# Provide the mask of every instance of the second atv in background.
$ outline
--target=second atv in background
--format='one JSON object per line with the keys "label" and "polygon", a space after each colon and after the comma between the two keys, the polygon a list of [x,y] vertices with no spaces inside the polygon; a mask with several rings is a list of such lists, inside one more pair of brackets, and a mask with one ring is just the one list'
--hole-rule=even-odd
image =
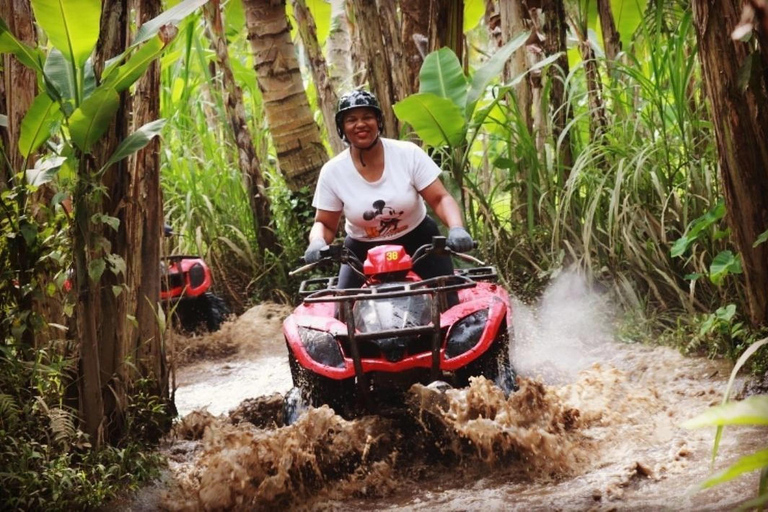
{"label": "second atv in background", "polygon": [[[213,293],[212,288],[213,281],[210,268],[202,257],[190,255],[171,255],[162,257],[161,266],[161,300],[170,302],[175,319],[183,330],[193,332],[202,327],[211,332],[217,331],[230,313],[229,309],[223,299]],[[166,237],[175,235],[171,227],[166,224],[164,231]]]}

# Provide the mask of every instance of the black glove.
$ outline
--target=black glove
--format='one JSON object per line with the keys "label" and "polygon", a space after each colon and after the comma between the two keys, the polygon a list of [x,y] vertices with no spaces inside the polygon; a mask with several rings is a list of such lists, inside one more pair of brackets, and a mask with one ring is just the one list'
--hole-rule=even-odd
{"label": "black glove", "polygon": [[304,257],[304,261],[307,263],[315,263],[321,259],[320,250],[327,246],[327,243],[322,238],[311,241],[308,247],[305,252]]}
{"label": "black glove", "polygon": [[454,227],[450,229],[446,243],[449,248],[456,252],[460,252],[461,253],[470,251],[474,246],[474,242],[469,233],[462,227]]}

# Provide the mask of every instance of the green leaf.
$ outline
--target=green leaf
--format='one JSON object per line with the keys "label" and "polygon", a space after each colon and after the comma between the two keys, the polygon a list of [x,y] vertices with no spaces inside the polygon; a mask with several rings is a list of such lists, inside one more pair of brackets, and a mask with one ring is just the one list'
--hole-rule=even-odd
{"label": "green leaf", "polygon": [[450,48],[444,47],[427,55],[421,68],[419,76],[420,84],[419,93],[430,93],[442,98],[450,99],[461,111],[465,108],[467,99],[467,79],[463,72],[462,66],[454,52]]}
{"label": "green leaf", "polygon": [[120,99],[118,93],[113,89],[99,87],[91,96],[84,100],[80,107],[71,115],[69,122],[70,134],[75,145],[85,153],[89,153],[92,145],[104,134],[118,109],[120,105]]}
{"label": "green leaf", "polygon": [[8,53],[12,54],[24,65],[38,72],[42,72],[43,66],[42,67],[43,54],[37,49],[20,42],[11,32],[6,23],[0,17],[0,54]]}
{"label": "green leaf", "polygon": [[36,21],[43,29],[54,47],[60,50],[69,61],[74,63],[78,68],[82,68],[94,49],[100,33],[101,0],[31,0]]}
{"label": "green leaf", "polygon": [[62,164],[66,161],[65,157],[56,156],[56,157],[40,160],[35,167],[26,171],[26,179],[28,184],[34,186],[38,187],[52,180],[60,168]]}
{"label": "green leaf", "polygon": [[106,263],[104,259],[99,258],[89,262],[88,269],[88,273],[90,277],[93,282],[97,282],[100,280],[103,273],[106,267]]}
{"label": "green leaf", "polygon": [[131,44],[131,48],[149,39],[158,33],[161,28],[166,25],[176,26],[189,15],[209,1],[207,0],[183,0],[171,8],[143,24],[136,33],[134,40]]}
{"label": "green leaf", "polygon": [[242,4],[242,0],[229,0],[224,7],[223,15],[224,19],[226,35],[229,40],[235,39],[243,30],[246,25],[246,21],[244,9]]}
{"label": "green leaf", "polygon": [[67,60],[59,49],[53,48],[49,54],[45,62],[44,69],[44,73],[48,83],[55,89],[56,93],[63,101],[76,99],[75,91],[77,90],[77,81],[73,67]]}
{"label": "green leaf", "polygon": [[[731,371],[724,395],[722,405],[726,404],[730,398],[732,388],[738,373],[742,367],[751,356],[764,345],[768,344],[768,338],[765,338],[750,345],[739,358]],[[713,464],[717,455],[720,442],[724,428],[722,425],[717,427],[715,437],[713,444],[712,457],[712,462]]]}
{"label": "green leaf", "polygon": [[125,275],[126,269],[126,264],[124,260],[120,255],[113,253],[106,255],[106,260],[109,262],[111,270],[115,275],[121,274]]}
{"label": "green leaf", "polygon": [[703,482],[700,487],[703,488],[709,488],[713,486],[733,479],[743,474],[768,467],[768,448],[742,457],[726,469]]}
{"label": "green leaf", "polygon": [[331,7],[330,3],[324,0],[306,0],[307,7],[311,13],[316,26],[316,35],[320,46],[323,46],[330,32],[331,24]]}
{"label": "green leaf", "polygon": [[63,117],[58,103],[56,103],[44,92],[37,96],[22,120],[18,148],[21,155],[26,158],[36,151],[49,137]]}
{"label": "green leaf", "polygon": [[8,126],[8,120],[7,115],[1,114],[0,115],[0,127],[7,128]]}
{"label": "green leaf", "polygon": [[719,319],[728,322],[732,320],[736,312],[736,304],[728,304],[727,306],[718,308],[715,313],[715,316]]}
{"label": "green leaf", "polygon": [[458,147],[465,139],[465,131],[466,123],[461,110],[451,100],[428,93],[419,93],[410,96],[394,105],[393,109],[399,119],[408,123],[412,126],[420,138],[429,146],[436,147],[448,144],[452,147]]}
{"label": "green leaf", "polygon": [[24,222],[20,225],[19,229],[24,239],[27,246],[32,246],[37,237],[38,231],[37,226],[28,222]]}
{"label": "green leaf", "polygon": [[465,33],[475,28],[483,17],[485,13],[485,2],[482,0],[464,0],[463,23],[463,32]]}
{"label": "green leaf", "polygon": [[472,78],[469,92],[466,101],[466,107],[469,114],[474,111],[475,105],[484,92],[491,80],[499,76],[503,69],[506,62],[516,50],[520,48],[526,41],[531,33],[524,32],[507,43],[497,51],[493,55],[485,64],[476,71]]}
{"label": "green leaf", "polygon": [[109,167],[145,147],[154,137],[158,136],[166,123],[166,119],[160,119],[146,124],[134,132],[123,140],[105,165],[99,172],[104,173]]}
{"label": "green leaf", "polygon": [[[77,80],[73,68],[60,51],[54,48],[49,54],[45,62],[44,71],[47,86],[51,86],[55,89],[56,93],[51,93],[52,97],[60,97],[62,101],[66,106],[64,110],[71,114],[71,105],[77,97],[76,92],[78,87]],[[92,93],[96,86],[96,81],[91,58],[86,61],[84,68],[83,87],[83,98],[87,97]]]}
{"label": "green leaf", "polygon": [[687,250],[693,240],[687,236],[682,236],[675,241],[671,249],[670,253],[671,257],[678,257],[683,255]]}
{"label": "green leaf", "polygon": [[[622,48],[625,52],[631,43],[633,36],[642,22],[643,16],[647,6],[648,0],[611,0],[612,12],[614,16],[614,20],[621,39]],[[594,24],[599,26],[599,21]]]}
{"label": "green leaf", "polygon": [[167,41],[164,41],[159,35],[149,40],[137,51],[132,54],[126,63],[112,70],[104,80],[103,86],[112,88],[119,93],[128,88],[142,76],[153,61],[157,59],[167,45]]}
{"label": "green leaf", "polygon": [[710,279],[714,285],[720,285],[725,277],[730,274],[742,274],[742,269],[740,259],[738,255],[734,255],[731,251],[727,250],[720,252],[714,259],[710,266]]}
{"label": "green leaf", "polygon": [[744,400],[740,401],[730,402],[712,407],[681,425],[685,428],[699,428],[708,426],[729,425],[768,425],[768,395],[753,395]]}
{"label": "green leaf", "polygon": [[766,231],[759,235],[757,239],[753,244],[753,248],[758,246],[764,243],[768,240],[768,230],[766,230]]}

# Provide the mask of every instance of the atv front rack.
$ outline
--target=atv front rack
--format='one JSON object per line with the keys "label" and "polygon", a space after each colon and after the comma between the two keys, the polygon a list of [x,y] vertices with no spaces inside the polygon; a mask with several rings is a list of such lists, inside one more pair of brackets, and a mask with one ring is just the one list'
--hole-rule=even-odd
{"label": "atv front rack", "polygon": [[[369,385],[367,377],[363,371],[361,358],[357,340],[382,339],[397,336],[431,335],[431,378],[436,381],[440,376],[440,347],[442,339],[440,321],[441,302],[444,306],[447,293],[477,286],[477,282],[466,275],[456,274],[432,278],[420,281],[388,284],[367,288],[341,289],[331,288],[318,291],[304,298],[304,303],[340,302],[341,316],[346,325],[349,345],[352,355],[360,398],[363,404],[368,404]],[[407,327],[401,329],[380,331],[367,333],[357,333],[353,313],[353,306],[356,301],[367,300],[376,300],[426,294],[437,295],[439,300],[432,300],[431,325]]]}

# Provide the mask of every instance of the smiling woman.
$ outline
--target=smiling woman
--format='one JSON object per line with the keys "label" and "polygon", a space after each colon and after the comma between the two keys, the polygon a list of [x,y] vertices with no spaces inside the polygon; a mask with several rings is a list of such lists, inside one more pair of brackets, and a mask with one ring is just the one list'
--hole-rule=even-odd
{"label": "smiling woman", "polygon": [[[427,213],[426,202],[450,231],[447,243],[451,249],[463,253],[473,248],[473,241],[464,228],[462,216],[458,205],[439,179],[441,170],[422,149],[410,142],[382,138],[383,114],[376,97],[367,91],[354,91],[341,97],[335,118],[338,135],[350,146],[326,164],[321,170],[313,202],[316,212],[315,222],[309,236],[310,243],[304,258],[309,264],[320,259],[320,250],[334,239],[342,213],[345,217],[346,245],[363,262],[370,248],[386,243],[402,244],[410,255],[419,247],[431,242],[432,237],[440,234],[437,224]],[[450,257],[433,255],[419,263],[416,273],[425,278],[453,274],[453,268]],[[342,265],[337,287],[350,288],[360,286],[360,280],[347,265]]]}

